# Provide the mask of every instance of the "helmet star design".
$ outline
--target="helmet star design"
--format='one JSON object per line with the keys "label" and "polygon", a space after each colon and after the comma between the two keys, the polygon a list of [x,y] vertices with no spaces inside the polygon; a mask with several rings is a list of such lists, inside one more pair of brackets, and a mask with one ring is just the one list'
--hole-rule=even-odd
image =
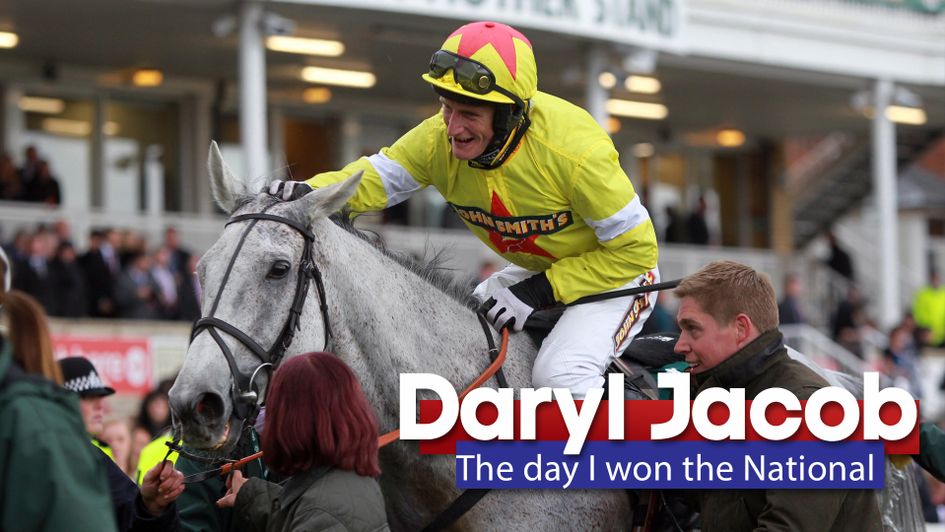
{"label": "helmet star design", "polygon": [[[477,62],[488,68],[495,78],[495,84],[525,101],[530,100],[537,90],[537,67],[531,45],[527,38],[516,30],[504,24],[493,22],[474,22],[463,26],[452,33],[442,45],[440,49]],[[436,78],[427,73],[421,75],[425,81],[438,88],[470,98],[497,103],[518,104],[514,100],[498,91],[493,90],[484,94],[478,94],[465,89],[454,79],[454,74],[451,70],[445,75]]]}

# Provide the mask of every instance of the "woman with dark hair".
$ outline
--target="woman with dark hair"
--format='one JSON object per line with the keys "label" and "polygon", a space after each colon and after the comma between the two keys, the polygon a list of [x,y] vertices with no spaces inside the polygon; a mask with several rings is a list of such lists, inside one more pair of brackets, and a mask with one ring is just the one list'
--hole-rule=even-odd
{"label": "woman with dark hair", "polygon": [[148,433],[146,440],[149,441],[161,435],[170,427],[171,423],[170,413],[167,392],[159,387],[150,391],[142,401],[136,423],[135,431],[142,430]]}
{"label": "woman with dark hair", "polygon": [[329,353],[317,352],[288,358],[274,376],[267,399],[266,421],[262,436],[262,447],[266,464],[272,471],[291,477],[281,486],[256,478],[245,480],[237,470],[228,481],[229,491],[217,502],[220,507],[235,507],[238,526],[243,530],[260,531],[332,530],[373,531],[388,530],[383,497],[375,479],[380,473],[378,458],[378,426],[372,410],[355,375],[338,357]]}

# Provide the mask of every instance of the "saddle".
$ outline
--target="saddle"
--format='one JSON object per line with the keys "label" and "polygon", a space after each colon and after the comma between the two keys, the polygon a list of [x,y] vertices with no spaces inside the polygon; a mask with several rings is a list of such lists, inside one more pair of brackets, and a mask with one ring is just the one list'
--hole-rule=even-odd
{"label": "saddle", "polygon": [[[674,352],[674,347],[678,338],[678,333],[672,332],[637,335],[630,343],[623,353],[613,361],[604,373],[604,376],[614,373],[621,373],[625,375],[625,399],[661,399],[660,393],[655,376],[660,372],[670,370],[683,371],[687,366],[683,356]],[[558,306],[537,311],[526,322],[524,329],[538,346],[545,339],[565,310],[565,306]]]}

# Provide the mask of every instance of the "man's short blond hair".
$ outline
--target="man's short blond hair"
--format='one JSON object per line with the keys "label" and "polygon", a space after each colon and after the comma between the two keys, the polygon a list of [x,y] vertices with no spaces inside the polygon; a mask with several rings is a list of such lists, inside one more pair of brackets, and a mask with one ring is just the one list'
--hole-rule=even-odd
{"label": "man's short blond hair", "polygon": [[701,308],[721,325],[729,325],[739,313],[745,313],[761,334],[777,328],[779,321],[776,295],[772,283],[767,275],[759,272],[748,266],[732,261],[723,260],[711,262],[696,272],[684,278],[674,292],[677,298],[690,297],[698,303]]}

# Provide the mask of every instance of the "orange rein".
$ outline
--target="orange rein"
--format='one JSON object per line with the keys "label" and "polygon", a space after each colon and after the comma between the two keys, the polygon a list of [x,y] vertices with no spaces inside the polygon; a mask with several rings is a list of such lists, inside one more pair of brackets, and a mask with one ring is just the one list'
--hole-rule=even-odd
{"label": "orange rein", "polygon": [[[500,348],[496,358],[485,371],[470,384],[458,397],[460,401],[471,391],[481,386],[487,381],[494,376],[504,363],[507,353],[509,333],[507,329],[503,329]],[[233,469],[238,469],[244,465],[263,456],[263,452],[260,451],[234,462],[223,465],[220,469],[220,476],[230,473]],[[383,447],[399,439],[400,430],[396,429],[392,431],[382,435],[378,439],[378,446]]]}
{"label": "orange rein", "polygon": [[[487,381],[494,376],[504,363],[507,353],[509,333],[507,329],[502,329],[502,336],[500,348],[496,358],[489,367],[474,380],[458,397],[460,401],[471,391],[481,386]],[[396,429],[379,437],[378,442],[379,447],[383,447],[399,439],[400,430]]]}

